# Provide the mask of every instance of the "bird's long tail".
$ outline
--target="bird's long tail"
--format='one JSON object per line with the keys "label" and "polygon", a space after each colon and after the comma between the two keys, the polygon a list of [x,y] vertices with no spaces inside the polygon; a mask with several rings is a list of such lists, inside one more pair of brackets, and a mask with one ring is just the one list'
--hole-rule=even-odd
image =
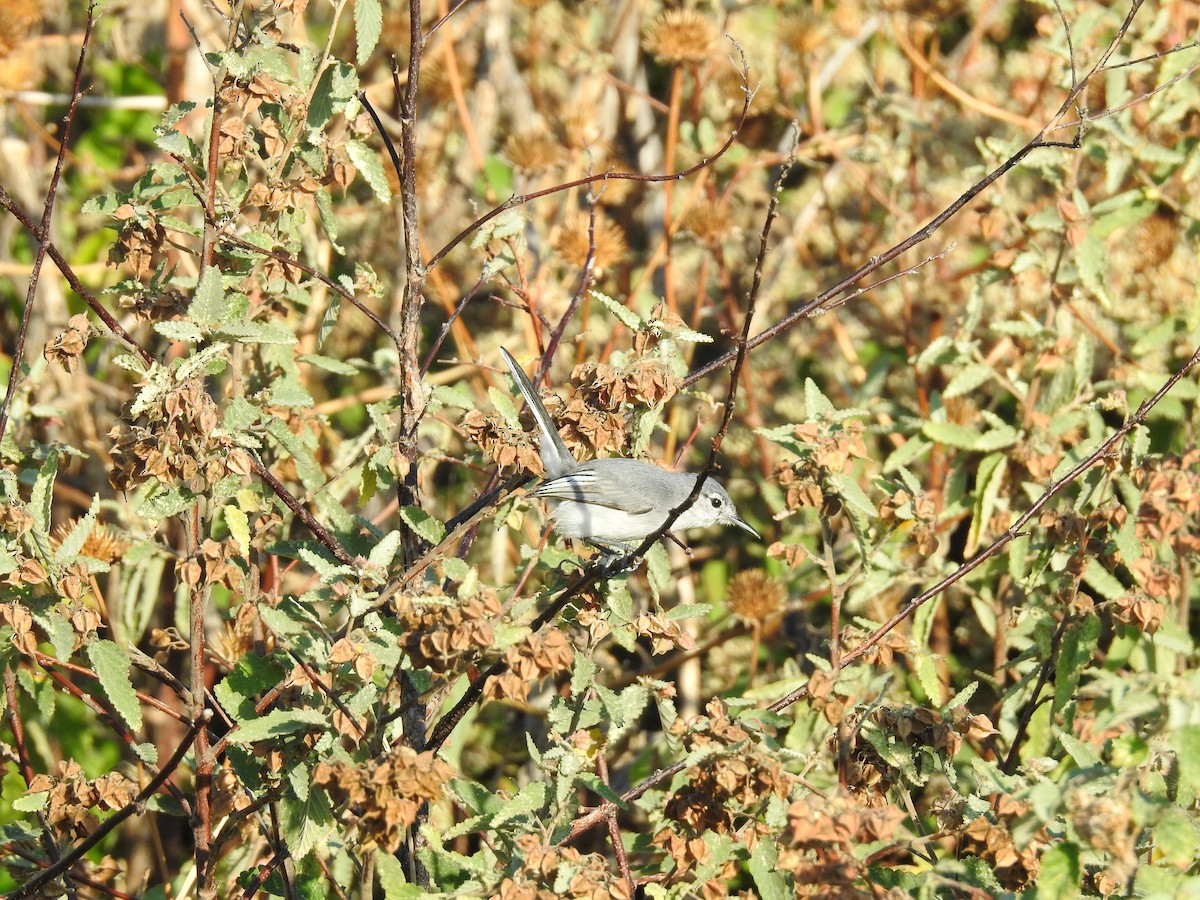
{"label": "bird's long tail", "polygon": [[501,347],[500,352],[509,370],[516,382],[538,425],[540,433],[540,454],[547,478],[552,479],[574,471],[577,467],[577,462],[566,445],[529,379],[513,357],[505,348]]}

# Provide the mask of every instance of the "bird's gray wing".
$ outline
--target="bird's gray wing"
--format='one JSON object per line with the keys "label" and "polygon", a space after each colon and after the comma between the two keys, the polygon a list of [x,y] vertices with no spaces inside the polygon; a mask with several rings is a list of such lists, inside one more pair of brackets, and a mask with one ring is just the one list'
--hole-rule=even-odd
{"label": "bird's gray wing", "polygon": [[617,509],[635,515],[643,515],[659,510],[666,512],[686,499],[694,481],[694,475],[670,472],[646,462],[621,458],[585,461],[576,472],[545,481],[531,492],[535,496],[552,500],[572,501]]}

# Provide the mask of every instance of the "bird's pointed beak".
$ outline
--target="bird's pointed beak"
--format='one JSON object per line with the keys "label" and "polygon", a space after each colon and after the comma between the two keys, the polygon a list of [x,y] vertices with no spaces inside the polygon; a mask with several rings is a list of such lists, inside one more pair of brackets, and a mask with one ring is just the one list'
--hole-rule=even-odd
{"label": "bird's pointed beak", "polygon": [[761,535],[750,525],[739,516],[735,514],[731,519],[731,523],[754,536],[757,539],[762,540]]}

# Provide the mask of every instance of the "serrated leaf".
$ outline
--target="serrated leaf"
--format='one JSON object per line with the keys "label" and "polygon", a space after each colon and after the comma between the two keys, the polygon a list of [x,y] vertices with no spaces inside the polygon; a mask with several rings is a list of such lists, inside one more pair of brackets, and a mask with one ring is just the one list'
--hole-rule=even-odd
{"label": "serrated leaf", "polygon": [[867,516],[872,518],[878,514],[878,510],[857,481],[850,476],[842,473],[838,473],[830,476],[829,480],[841,499]]}
{"label": "serrated leaf", "polygon": [[306,124],[310,130],[317,131],[323,128],[333,116],[334,111],[333,96],[333,74],[332,67],[326,67],[321,74],[319,80],[312,93],[312,99],[307,110]]}
{"label": "serrated leaf", "polygon": [[163,490],[158,490],[146,498],[137,508],[138,514],[145,518],[156,521],[161,521],[190,509],[196,503],[196,495],[184,488],[171,488]]}
{"label": "serrated leaf", "polygon": [[324,476],[321,468],[308,448],[295,433],[290,430],[282,419],[273,416],[266,428],[269,435],[293,458],[298,476],[307,490],[314,490],[324,483]]}
{"label": "serrated leaf", "polygon": [[981,460],[977,474],[977,488],[972,518],[964,550],[966,557],[973,556],[981,541],[988,532],[988,528],[996,508],[1007,470],[1007,456],[1000,454],[992,454]]}
{"label": "serrated leaf", "polygon": [[1114,600],[1126,592],[1125,586],[1095,557],[1090,557],[1087,562],[1083,580],[1105,600]]}
{"label": "serrated leaf", "polygon": [[748,867],[756,888],[757,895],[764,900],[783,900],[793,895],[778,867],[778,850],[775,842],[770,840],[759,840],[751,854]]}
{"label": "serrated leaf", "polygon": [[1063,747],[1080,768],[1090,768],[1101,764],[1102,760],[1096,751],[1090,746],[1072,735],[1064,733],[1059,735],[1059,739]]}
{"label": "serrated leaf", "polygon": [[1012,445],[1018,437],[1018,431],[1008,426],[994,429],[988,432],[981,433],[971,428],[954,423],[944,422],[926,422],[922,428],[922,433],[931,440],[944,445],[960,449],[984,452],[998,450]]}
{"label": "serrated leaf", "polygon": [[41,791],[34,793],[28,793],[17,796],[11,803],[12,809],[22,812],[36,812],[41,810],[45,805],[50,795],[49,791]]}
{"label": "serrated leaf", "polygon": [[183,320],[156,322],[153,326],[154,331],[170,340],[191,343],[198,343],[203,339],[204,333],[200,326],[194,322]]}
{"label": "serrated leaf", "polygon": [[56,550],[54,556],[54,564],[59,565],[67,565],[75,560],[88,538],[94,532],[99,506],[99,497],[95,496],[87,514],[75,524]]}
{"label": "serrated leaf", "polygon": [[1079,855],[1079,849],[1074,843],[1062,842],[1053,846],[1041,856],[1040,869],[1036,883],[1037,887],[1036,894],[1038,898],[1066,898],[1078,896],[1082,880],[1082,872]]}
{"label": "serrated leaf", "polygon": [[204,270],[199,280],[192,300],[188,308],[188,316],[194,322],[202,326],[216,327],[222,323],[228,307],[219,269],[209,265]]}
{"label": "serrated leaf", "polygon": [[360,67],[366,63],[378,42],[382,28],[382,11],[378,0],[355,0],[354,16],[355,24],[356,50],[356,62]]}
{"label": "serrated leaf", "polygon": [[805,411],[808,419],[814,419],[826,414],[834,413],[834,407],[830,400],[824,395],[813,379],[806,377],[804,386],[805,398]]}
{"label": "serrated leaf", "polygon": [[51,642],[59,659],[65,660],[69,659],[75,648],[75,630],[69,621],[62,615],[52,609],[47,616],[44,625]]}
{"label": "serrated leaf", "polygon": [[384,891],[384,900],[418,900],[428,895],[422,888],[408,883],[404,867],[393,855],[382,850],[376,850],[374,854],[375,869],[379,886]]}
{"label": "serrated leaf", "polygon": [[260,409],[239,395],[230,399],[224,410],[222,421],[222,427],[226,430],[232,432],[239,432],[247,429],[257,422],[260,416]]}
{"label": "serrated leaf", "polygon": [[322,318],[318,333],[317,348],[322,348],[337,322],[341,304],[341,295],[331,292],[329,304]]}
{"label": "serrated leaf", "polygon": [[488,394],[493,406],[501,415],[508,427],[519,430],[520,426],[518,412],[510,395],[493,387],[488,387]]}
{"label": "serrated leaf", "polygon": [[669,590],[672,582],[671,573],[671,566],[666,549],[662,542],[656,542],[647,552],[645,556],[647,577],[653,595],[656,601]]}
{"label": "serrated leaf", "polygon": [[644,324],[644,320],[633,311],[607,295],[593,289],[591,295],[613,314],[621,324],[633,331],[639,331]]}
{"label": "serrated leaf", "polygon": [[368,146],[360,141],[354,140],[348,140],[345,145],[347,153],[353,163],[372,189],[380,202],[386,204],[392,201],[392,193],[383,166],[378,155]]}
{"label": "serrated leaf", "polygon": [[297,343],[297,336],[283,326],[270,323],[252,322],[235,322],[219,327],[215,336],[241,343],[251,343],[277,345],[291,345]]}
{"label": "serrated leaf", "polygon": [[144,376],[149,370],[146,362],[139,357],[132,354],[121,354],[113,358],[113,363],[121,368],[139,375]]}
{"label": "serrated leaf", "polygon": [[49,532],[51,525],[51,508],[54,485],[57,475],[59,452],[56,448],[51,448],[39,468],[37,476],[30,495],[29,511],[32,516],[36,533],[46,536]]}
{"label": "serrated leaf", "polygon": [[1091,661],[1096,649],[1101,629],[1099,616],[1089,614],[1078,623],[1068,627],[1063,637],[1055,670],[1054,698],[1052,708],[1052,714],[1057,714],[1073,699],[1083,669]]}
{"label": "serrated leaf", "polygon": [[329,721],[323,713],[314,709],[276,709],[263,716],[240,723],[238,728],[229,734],[229,742],[236,745],[246,745],[270,739],[317,730],[326,730],[329,726]]}
{"label": "serrated leaf", "polygon": [[937,670],[936,657],[927,651],[921,650],[913,655],[912,660],[917,677],[922,689],[932,705],[941,707],[943,701],[944,691]]}
{"label": "serrated leaf", "polygon": [[419,537],[431,544],[439,544],[445,537],[445,528],[443,524],[428,513],[418,507],[412,506],[406,506],[400,512],[401,518]]}
{"label": "serrated leaf", "polygon": [[110,703],[132,730],[137,731],[142,728],[142,711],[130,678],[130,664],[128,656],[123,649],[111,641],[94,638],[87,646],[87,654],[104,692]]}
{"label": "serrated leaf", "polygon": [[223,509],[223,517],[232,537],[238,545],[243,555],[248,558],[250,550],[250,534],[248,518],[245,512],[236,505],[226,505]]}
{"label": "serrated leaf", "polygon": [[385,570],[392,562],[400,546],[402,538],[401,532],[397,530],[389,533],[372,548],[368,558],[369,565]]}
{"label": "serrated leaf", "polygon": [[[319,786],[312,786],[304,798],[285,796],[280,800],[280,828],[291,856],[297,860],[302,860],[333,830],[334,822],[331,806],[325,790]],[[291,771],[305,771],[300,765]]]}
{"label": "serrated leaf", "polygon": [[517,795],[508,800],[501,801],[499,808],[494,815],[491,823],[493,827],[498,826],[519,817],[538,812],[545,806],[548,788],[544,782],[534,781],[521,788]]}
{"label": "serrated leaf", "polygon": [[359,370],[354,366],[342,360],[326,356],[314,354],[303,354],[297,358],[301,361],[337,375],[352,376],[357,374]]}
{"label": "serrated leaf", "polygon": [[994,372],[991,367],[981,363],[974,363],[965,367],[953,377],[943,392],[943,398],[951,398],[960,396],[970,393],[994,377]]}

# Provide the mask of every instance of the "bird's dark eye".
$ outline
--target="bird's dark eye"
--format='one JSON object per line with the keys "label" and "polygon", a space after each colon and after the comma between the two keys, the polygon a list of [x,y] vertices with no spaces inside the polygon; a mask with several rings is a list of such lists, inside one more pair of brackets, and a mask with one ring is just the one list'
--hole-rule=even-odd
{"label": "bird's dark eye", "polygon": [[717,497],[712,497],[711,500],[712,506],[715,508],[720,508],[722,504],[721,498]]}

